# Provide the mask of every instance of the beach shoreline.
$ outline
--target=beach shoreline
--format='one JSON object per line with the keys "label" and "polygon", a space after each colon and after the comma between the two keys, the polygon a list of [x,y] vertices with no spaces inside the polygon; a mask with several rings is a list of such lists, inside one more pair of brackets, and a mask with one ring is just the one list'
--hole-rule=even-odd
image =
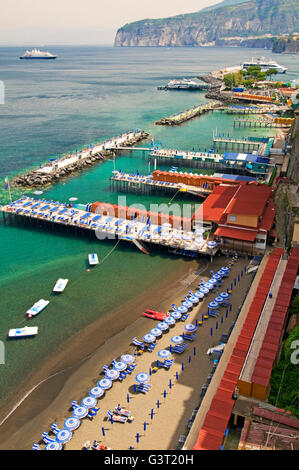
{"label": "beach shoreline", "polygon": [[[101,368],[101,364],[112,361],[114,356],[110,349],[110,345],[115,337],[120,336],[119,343],[121,343],[120,354],[134,351],[130,345],[131,339],[144,331],[149,325],[149,320],[141,316],[142,311],[147,308],[157,309],[170,308],[170,300],[177,290],[184,292],[186,288],[182,286],[195,271],[208,266],[208,260],[202,258],[200,263],[191,260],[178,267],[159,285],[149,288],[123,305],[89,325],[70,339],[49,357],[40,368],[24,380],[19,389],[11,392],[1,406],[0,415],[0,449],[23,449],[30,448],[35,439],[39,439],[42,432],[39,423],[45,423],[49,425],[60,417],[68,415],[67,409],[71,401],[84,393],[83,382],[87,383],[86,394],[93,384],[87,381],[94,376],[94,384]],[[62,399],[53,416],[51,408],[51,404],[60,393],[66,398],[69,394],[69,399]],[[80,376],[77,386],[72,385],[72,394],[68,389],[67,385],[78,372]],[[97,356],[101,357],[101,362],[87,371],[86,363],[90,362],[97,363],[93,358]],[[31,436],[27,442],[28,431],[22,432],[22,427],[31,429]],[[12,436],[7,440],[3,440],[6,435]],[[132,338],[127,336],[130,331]]]}

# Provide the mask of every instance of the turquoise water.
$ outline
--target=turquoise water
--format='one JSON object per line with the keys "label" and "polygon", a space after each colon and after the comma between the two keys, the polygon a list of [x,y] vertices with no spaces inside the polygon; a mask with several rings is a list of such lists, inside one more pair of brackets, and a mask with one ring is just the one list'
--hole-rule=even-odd
{"label": "turquoise water", "polygon": [[[165,84],[172,78],[192,77],[228,65],[234,65],[257,52],[240,49],[154,49],[121,49],[94,47],[55,47],[50,50],[58,55],[57,61],[32,62],[17,60],[24,50],[16,48],[0,48],[0,78],[5,84],[5,105],[0,105],[0,178],[9,177],[47,161],[49,157],[62,154],[137,127],[146,130],[165,147],[187,149],[210,149],[214,130],[233,135],[247,135],[249,130],[233,129],[233,117],[218,113],[206,114],[179,127],[160,127],[153,124],[155,120],[206,101],[203,92],[173,92],[157,91],[157,86]],[[65,233],[25,226],[6,225],[1,218],[0,224],[1,262],[0,269],[1,293],[0,338],[5,344],[5,365],[0,365],[0,396],[4,397],[61,344],[82,328],[142,291],[144,285],[154,286],[180,264],[189,262],[175,259],[157,252],[148,257],[121,243],[102,265],[88,273],[86,264],[88,252],[96,251],[102,260],[113,248],[114,242],[96,240]],[[109,180],[114,162],[106,161],[48,189],[41,197],[64,201],[74,196],[83,204],[96,200],[117,203],[118,194],[109,190]],[[36,338],[22,341],[6,341],[8,329],[33,324],[25,320],[25,311],[41,298],[51,300],[49,306],[32,322],[39,327],[40,333]],[[148,173],[148,161],[139,151],[118,157],[115,168],[128,171]],[[139,196],[128,194],[126,204],[143,203],[148,209],[151,203],[167,203],[168,197]],[[299,68],[294,56],[279,56],[278,62],[289,67],[287,78],[295,78]],[[58,277],[70,278],[64,295],[53,297],[51,291]],[[8,193],[1,183],[0,204],[8,202]],[[272,130],[258,130],[254,135],[272,135]],[[13,199],[21,195],[20,191],[12,190]]]}

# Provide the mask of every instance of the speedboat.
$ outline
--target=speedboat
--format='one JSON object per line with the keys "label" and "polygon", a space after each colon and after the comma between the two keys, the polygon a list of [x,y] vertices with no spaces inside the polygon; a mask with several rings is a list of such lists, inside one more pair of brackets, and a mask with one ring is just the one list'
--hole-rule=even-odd
{"label": "speedboat", "polygon": [[42,299],[41,299],[33,305],[26,313],[27,313],[28,318],[30,318],[33,316],[35,316],[41,312],[49,303],[49,301]]}
{"label": "speedboat", "polygon": [[88,255],[89,264],[91,265],[95,265],[99,264],[99,262],[98,257],[96,253],[92,253]]}
{"label": "speedboat", "polygon": [[35,336],[38,332],[38,327],[30,327],[26,326],[22,328],[10,329],[8,335],[11,338],[22,338],[26,337]]}
{"label": "speedboat", "polygon": [[68,282],[68,279],[61,279],[60,277],[56,283],[53,289],[53,292],[63,292]]}

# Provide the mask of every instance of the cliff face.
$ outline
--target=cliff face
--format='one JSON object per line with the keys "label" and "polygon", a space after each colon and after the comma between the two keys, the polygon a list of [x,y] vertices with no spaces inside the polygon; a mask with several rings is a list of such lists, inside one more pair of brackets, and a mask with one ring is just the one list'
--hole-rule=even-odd
{"label": "cliff face", "polygon": [[176,47],[181,46],[212,46],[222,41],[231,40],[236,37],[242,42],[242,38],[263,36],[267,35],[276,36],[299,31],[299,2],[295,0],[254,0],[236,5],[219,7],[209,11],[205,11],[162,19],[147,19],[125,25],[116,32],[115,46],[127,47],[136,46]]}
{"label": "cliff face", "polygon": [[299,36],[298,39],[291,39],[279,38],[275,40],[274,39],[273,45],[272,52],[279,53],[299,53]]}

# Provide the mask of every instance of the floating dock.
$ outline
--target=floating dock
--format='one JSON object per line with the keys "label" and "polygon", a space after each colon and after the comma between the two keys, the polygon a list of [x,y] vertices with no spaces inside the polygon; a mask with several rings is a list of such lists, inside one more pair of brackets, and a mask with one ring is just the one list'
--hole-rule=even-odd
{"label": "floating dock", "polygon": [[193,118],[202,114],[213,110],[221,107],[222,105],[218,102],[214,101],[204,105],[195,106],[179,113],[159,120],[154,123],[157,125],[169,125],[167,126],[179,125]]}
{"label": "floating dock", "polygon": [[[24,196],[8,205],[0,207],[5,220],[15,219],[25,222],[36,223],[40,229],[48,227],[59,227],[65,230],[77,230],[84,233],[90,233],[100,240],[121,240],[133,244],[145,253],[149,253],[151,248],[158,247],[167,249],[169,253],[178,255],[195,257],[199,255],[215,255],[218,250],[218,245],[198,236],[198,234],[191,230],[191,219],[176,228],[167,223],[162,225],[151,223],[146,216],[141,220],[128,220],[118,217],[80,210],[70,204],[65,204],[54,201],[39,200]],[[169,219],[174,216],[151,213]],[[179,222],[184,219],[178,218]]]}

